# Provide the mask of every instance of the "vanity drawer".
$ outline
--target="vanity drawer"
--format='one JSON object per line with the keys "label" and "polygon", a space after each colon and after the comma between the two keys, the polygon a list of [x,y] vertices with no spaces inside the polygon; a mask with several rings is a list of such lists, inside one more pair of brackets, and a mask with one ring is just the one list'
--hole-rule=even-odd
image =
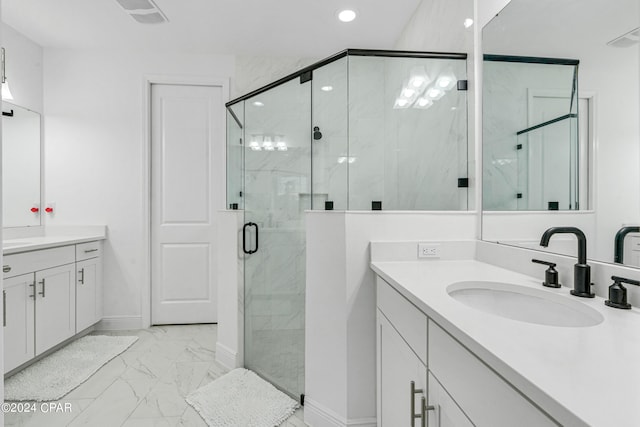
{"label": "vanity drawer", "polygon": [[65,246],[48,249],[38,250],[16,254],[3,256],[3,277],[7,278],[50,268],[75,262],[75,249],[73,245]]}
{"label": "vanity drawer", "polygon": [[549,418],[516,390],[431,320],[430,319],[428,340],[429,350],[429,370],[442,385],[453,399],[463,410],[475,426],[503,427],[522,426],[541,427],[558,425]]}
{"label": "vanity drawer", "polygon": [[102,241],[92,241],[94,242],[89,242],[75,245],[75,257],[76,261],[80,261],[101,256],[102,254]]}
{"label": "vanity drawer", "polygon": [[419,310],[390,285],[378,276],[377,279],[377,305],[379,309],[403,338],[425,365],[427,362],[427,316]]}

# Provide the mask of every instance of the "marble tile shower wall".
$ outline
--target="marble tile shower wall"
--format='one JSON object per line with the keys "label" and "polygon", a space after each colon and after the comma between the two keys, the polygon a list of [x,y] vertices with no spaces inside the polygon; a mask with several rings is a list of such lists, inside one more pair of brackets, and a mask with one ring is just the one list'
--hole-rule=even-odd
{"label": "marble tile shower wall", "polygon": [[349,155],[357,160],[349,166],[349,208],[353,210],[370,210],[372,200],[382,200],[384,209],[403,210],[467,210],[467,189],[457,187],[459,178],[467,178],[467,127],[466,92],[453,89],[427,109],[406,108],[401,110],[392,108],[414,67],[424,67],[428,75],[434,79],[443,72],[453,73],[457,79],[466,79],[466,61],[455,60],[368,58],[356,57],[349,59]]}
{"label": "marble tile shower wall", "polygon": [[518,163],[518,152],[516,148],[518,141],[516,133],[530,126],[528,107],[531,90],[554,90],[570,93],[573,75],[573,67],[556,65],[512,63],[485,61],[483,75],[483,206],[485,210],[518,210],[518,200],[515,196],[519,191],[519,181],[524,182],[523,169],[524,165]]}
{"label": "marble tile shower wall", "polygon": [[348,131],[348,103],[347,70],[348,62],[347,58],[343,58],[314,71],[313,79],[312,110],[312,125],[319,128],[322,134],[321,139],[312,140],[313,193],[319,198],[312,208],[319,210],[324,209],[324,200],[333,201],[335,210],[345,210],[348,206],[348,197],[347,186],[349,162]]}

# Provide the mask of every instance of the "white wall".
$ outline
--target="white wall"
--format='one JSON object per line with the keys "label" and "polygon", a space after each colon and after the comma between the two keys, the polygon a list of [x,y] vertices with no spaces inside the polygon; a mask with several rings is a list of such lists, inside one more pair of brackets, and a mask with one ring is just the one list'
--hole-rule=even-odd
{"label": "white wall", "polygon": [[236,56],[236,72],[235,77],[232,82],[231,98],[239,97],[297,71],[320,60],[321,58],[274,57],[267,56]]}
{"label": "white wall", "polygon": [[[146,319],[142,319],[142,299],[150,300],[146,288],[148,284],[146,231],[149,226],[145,213],[145,166],[143,162],[145,150],[145,133],[143,75],[174,75],[217,78],[228,78],[234,74],[234,60],[233,56],[173,54],[87,50],[45,49],[44,57],[45,164],[46,201],[56,201],[56,215],[47,219],[47,225],[104,224],[108,225],[108,237],[104,249],[104,313],[111,327],[133,328],[143,326]],[[220,200],[219,204],[222,209],[224,201]]]}
{"label": "white wall", "polygon": [[474,240],[475,236],[476,213],[472,212],[405,212],[309,211],[307,215],[307,278],[305,318],[306,334],[305,374],[306,386],[305,420],[314,427],[352,425],[373,426],[376,418],[375,379],[375,277],[370,268],[370,241],[424,240],[429,241]]}
{"label": "white wall", "polygon": [[6,52],[6,74],[14,100],[10,102],[40,113],[43,113],[43,49],[38,45],[3,22],[1,28],[3,40],[2,44]]}
{"label": "white wall", "polygon": [[240,244],[240,235],[244,221],[244,211],[238,210],[231,211],[219,211],[218,216],[217,250],[218,258],[218,323],[216,347],[216,360],[228,369],[242,367],[244,363],[243,351],[244,325],[244,256]]}

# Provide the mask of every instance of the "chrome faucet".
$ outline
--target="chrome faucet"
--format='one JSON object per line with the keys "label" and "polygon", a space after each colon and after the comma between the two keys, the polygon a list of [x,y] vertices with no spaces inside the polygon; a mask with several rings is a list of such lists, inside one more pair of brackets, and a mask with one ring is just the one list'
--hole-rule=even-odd
{"label": "chrome faucet", "polygon": [[594,293],[591,292],[590,271],[590,267],[587,263],[587,253],[586,238],[583,232],[579,229],[575,227],[553,227],[546,230],[543,234],[540,242],[540,246],[547,247],[550,239],[554,234],[561,233],[568,233],[576,235],[578,242],[578,261],[574,266],[574,289],[569,292],[575,296],[590,298],[594,298]]}
{"label": "chrome faucet", "polygon": [[640,232],[640,226],[626,226],[628,227],[623,227],[617,232],[615,236],[614,255],[614,263],[623,264],[624,240],[627,234],[632,233],[636,233]]}

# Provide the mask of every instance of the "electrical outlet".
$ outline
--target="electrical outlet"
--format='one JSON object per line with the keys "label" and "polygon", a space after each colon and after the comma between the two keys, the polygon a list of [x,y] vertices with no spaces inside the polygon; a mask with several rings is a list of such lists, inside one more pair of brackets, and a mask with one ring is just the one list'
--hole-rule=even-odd
{"label": "electrical outlet", "polygon": [[418,258],[440,258],[440,244],[434,243],[418,243]]}

